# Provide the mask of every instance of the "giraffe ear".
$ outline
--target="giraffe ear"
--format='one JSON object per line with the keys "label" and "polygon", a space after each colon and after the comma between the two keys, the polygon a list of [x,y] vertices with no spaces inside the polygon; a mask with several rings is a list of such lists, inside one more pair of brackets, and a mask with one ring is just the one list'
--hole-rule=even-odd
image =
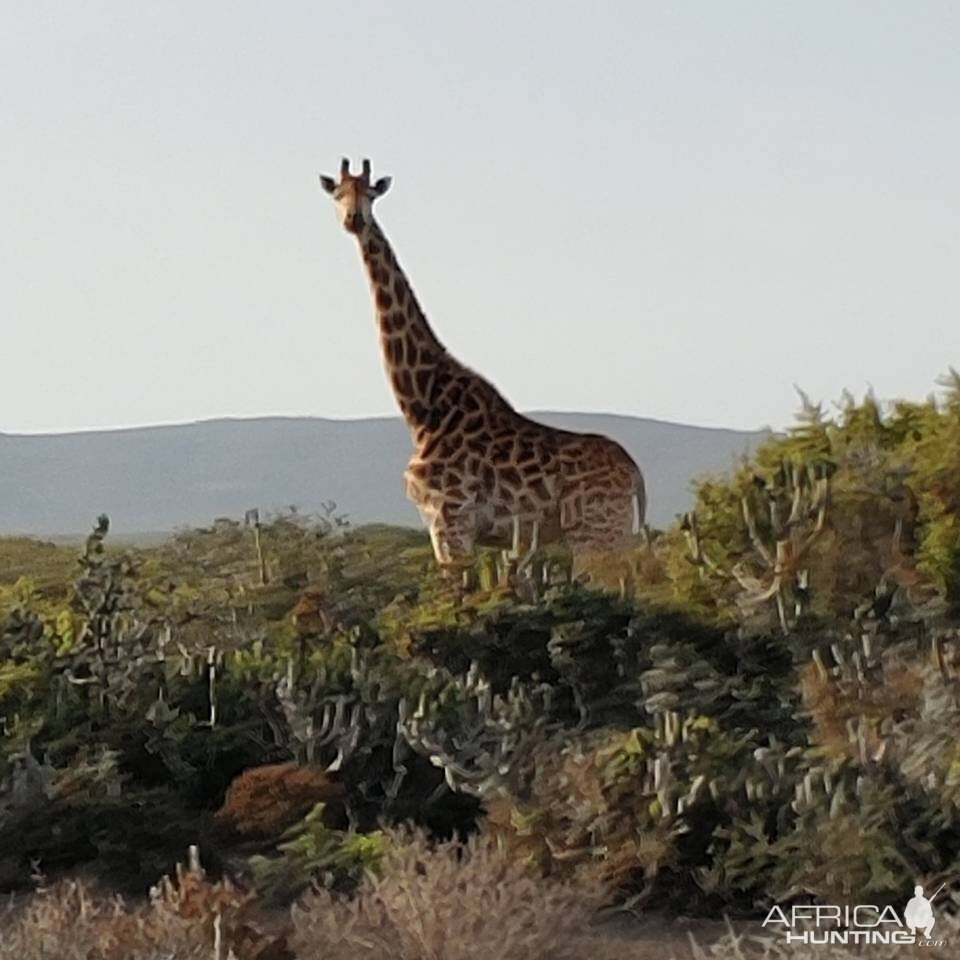
{"label": "giraffe ear", "polygon": [[325,191],[332,194],[336,188],[336,181],[331,177],[320,174],[320,181],[322,186]]}
{"label": "giraffe ear", "polygon": [[381,196],[387,192],[392,182],[392,178],[387,176],[379,179],[375,182],[372,188],[373,195],[377,197]]}

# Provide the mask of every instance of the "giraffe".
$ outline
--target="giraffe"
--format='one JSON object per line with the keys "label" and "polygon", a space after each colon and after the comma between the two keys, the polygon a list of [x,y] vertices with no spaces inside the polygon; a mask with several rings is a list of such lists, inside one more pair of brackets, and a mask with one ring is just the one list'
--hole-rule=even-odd
{"label": "giraffe", "polygon": [[540,546],[562,541],[573,551],[574,559],[594,549],[620,546],[630,542],[636,520],[638,530],[644,529],[646,501],[644,478],[638,466],[621,446],[605,436],[554,429],[519,414],[493,385],[450,355],[435,334],[372,211],[373,202],[390,188],[389,176],[371,182],[371,162],[365,158],[360,175],[351,174],[349,160],[342,160],[339,181],[321,174],[321,186],[334,198],[343,227],[357,238],[373,295],[385,368],[402,415],[410,429],[415,450],[405,471],[406,492],[427,527],[437,563],[452,576],[465,570],[477,545],[507,549],[525,565]]}

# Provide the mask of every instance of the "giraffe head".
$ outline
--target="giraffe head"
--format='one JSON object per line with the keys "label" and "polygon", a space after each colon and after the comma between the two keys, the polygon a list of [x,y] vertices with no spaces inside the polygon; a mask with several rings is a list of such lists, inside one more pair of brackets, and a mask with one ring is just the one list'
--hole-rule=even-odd
{"label": "giraffe head", "polygon": [[369,159],[364,159],[360,176],[351,175],[349,160],[345,157],[341,163],[339,183],[330,176],[321,175],[320,180],[324,189],[333,196],[337,204],[338,214],[345,229],[350,233],[359,234],[372,223],[372,205],[374,200],[381,196],[389,189],[391,178],[383,177],[371,184],[371,164]]}

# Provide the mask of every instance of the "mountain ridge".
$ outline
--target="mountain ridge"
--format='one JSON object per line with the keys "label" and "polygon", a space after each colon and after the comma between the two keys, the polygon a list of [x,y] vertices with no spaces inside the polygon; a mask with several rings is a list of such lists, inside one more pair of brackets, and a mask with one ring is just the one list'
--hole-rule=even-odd
{"label": "mountain ridge", "polygon": [[[315,415],[265,414],[250,416],[222,416],[170,422],[110,427],[79,428],[75,430],[24,432],[0,430],[0,438],[22,439],[27,438],[47,438],[97,434],[113,434],[152,431],[217,424],[307,421],[331,424],[350,424],[371,422],[396,421],[400,418],[392,414],[384,414],[354,417],[327,417]],[[768,427],[749,429],[687,424],[679,421],[602,411],[539,410],[535,411],[517,411],[523,416],[535,419],[542,417],[593,417],[643,423],[694,431],[708,431],[719,434],[752,435],[767,435],[775,431]]]}
{"label": "mountain ridge", "polygon": [[[37,434],[0,433],[0,534],[65,535],[87,530],[98,512],[108,512],[117,533],[170,530],[183,526],[208,523],[216,516],[240,516],[252,506],[268,511],[294,505],[309,513],[331,499],[354,523],[381,522],[419,526],[419,516],[404,496],[402,474],[412,448],[407,428],[399,417],[382,416],[351,419],[286,416],[243,418],[226,417],[182,423]],[[661,527],[692,503],[691,483],[697,476],[726,470],[771,432],[766,429],[748,431],[690,425],[617,414],[537,411],[524,414],[548,425],[581,432],[604,433],[619,441],[638,461],[647,478],[650,523]]]}

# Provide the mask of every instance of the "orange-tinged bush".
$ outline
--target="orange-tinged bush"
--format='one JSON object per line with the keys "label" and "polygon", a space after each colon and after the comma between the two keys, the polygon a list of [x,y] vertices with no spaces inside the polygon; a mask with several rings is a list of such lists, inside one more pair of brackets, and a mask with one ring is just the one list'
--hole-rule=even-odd
{"label": "orange-tinged bush", "polygon": [[261,838],[275,837],[300,820],[318,803],[324,803],[331,825],[337,818],[336,809],[344,794],[344,788],[321,769],[303,766],[289,762],[261,766],[246,770],[232,782],[227,791],[224,803],[216,815],[219,822],[232,828],[242,835]]}

